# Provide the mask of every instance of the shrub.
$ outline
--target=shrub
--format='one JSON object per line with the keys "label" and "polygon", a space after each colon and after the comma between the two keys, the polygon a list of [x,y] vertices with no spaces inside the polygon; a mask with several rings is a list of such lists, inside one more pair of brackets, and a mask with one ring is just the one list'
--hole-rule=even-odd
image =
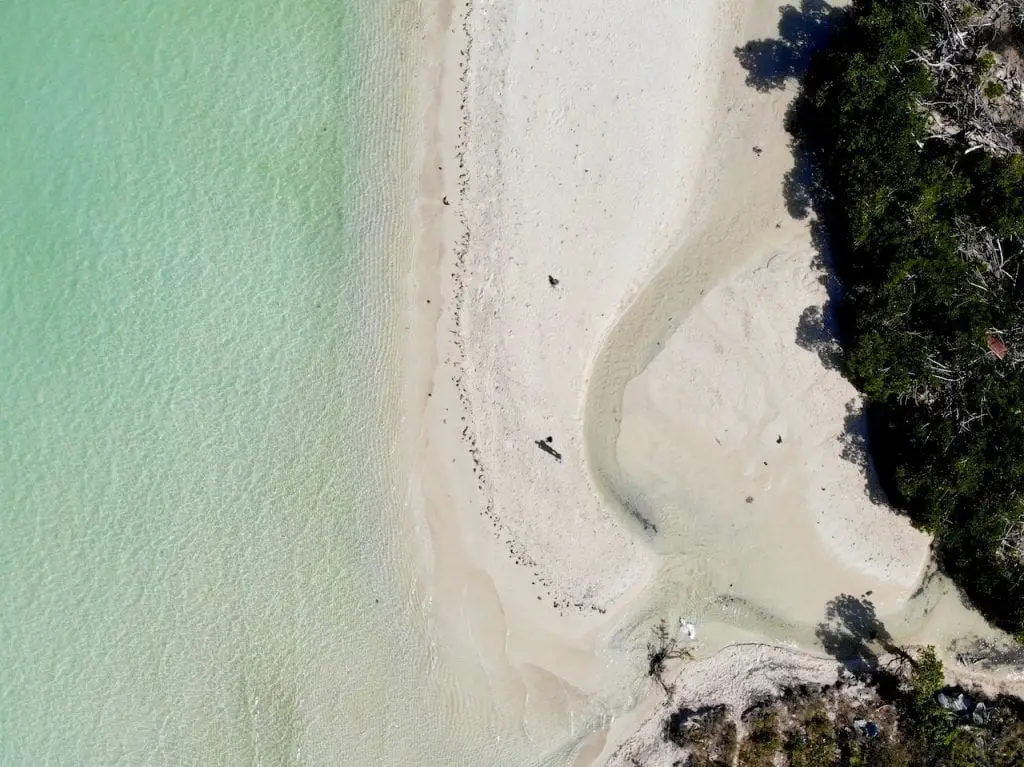
{"label": "shrub", "polygon": [[985,97],[991,100],[1000,97],[1004,95],[1006,91],[1002,83],[995,81],[990,81],[984,86],[983,93]]}
{"label": "shrub", "polygon": [[990,51],[987,51],[979,57],[977,62],[979,74],[983,76],[988,74],[994,69],[996,62],[996,58],[994,53]]}
{"label": "shrub", "polygon": [[739,767],[771,767],[775,755],[779,750],[781,744],[778,729],[778,720],[776,712],[770,708],[762,708],[752,713],[747,724],[748,731],[739,748]]}

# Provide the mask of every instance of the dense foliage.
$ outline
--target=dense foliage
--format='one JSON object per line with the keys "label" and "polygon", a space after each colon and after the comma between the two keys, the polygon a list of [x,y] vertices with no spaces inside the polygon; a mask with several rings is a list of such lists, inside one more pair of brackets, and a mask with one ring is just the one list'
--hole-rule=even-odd
{"label": "dense foliage", "polygon": [[[966,137],[930,137],[928,100],[935,94],[933,80],[915,52],[928,49],[935,24],[919,0],[855,0],[825,49],[815,55],[788,123],[799,148],[811,156],[820,214],[827,228],[834,266],[845,290],[837,314],[842,339],[844,373],[867,398],[872,456],[889,499],[935,536],[937,555],[946,570],[989,620],[1016,634],[1024,633],[1024,565],[1014,545],[1024,509],[1020,492],[1024,485],[1024,306],[1017,274],[1024,224],[1024,158],[1014,153],[1001,158],[968,146]],[[994,265],[978,245],[984,238],[1000,252],[1001,263]],[[1001,360],[991,349],[993,342],[1006,354]]]}
{"label": "dense foliage", "polygon": [[[1020,702],[1009,698],[970,701],[983,714],[959,713],[942,704],[943,668],[932,648],[924,648],[906,674],[894,675],[881,670],[863,686],[790,689],[778,698],[762,702],[742,714],[743,734],[739,738],[732,714],[725,706],[716,706],[699,711],[682,710],[671,715],[665,724],[664,737],[686,752],[677,763],[691,767],[770,767],[781,764],[791,767],[1018,767],[1024,763],[1024,724],[1021,720]],[[945,701],[957,697],[958,691],[946,689]]]}

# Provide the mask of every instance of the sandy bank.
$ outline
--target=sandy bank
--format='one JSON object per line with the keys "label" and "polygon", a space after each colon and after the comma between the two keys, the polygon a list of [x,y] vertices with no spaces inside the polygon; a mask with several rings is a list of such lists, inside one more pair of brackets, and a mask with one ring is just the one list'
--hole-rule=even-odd
{"label": "sandy bank", "polygon": [[612,7],[503,1],[441,4],[428,9],[424,25],[422,189],[417,205],[418,254],[407,285],[410,307],[407,351],[409,462],[416,467],[410,489],[412,547],[423,557],[420,594],[445,646],[438,649],[465,678],[466,695],[492,701],[533,738],[553,730],[572,731],[593,694],[615,688],[623,700],[643,657],[609,651],[607,632],[654,573],[654,559],[614,503],[602,495],[586,466],[583,421],[592,363],[621,312],[667,252],[696,196],[702,149],[712,128],[718,62],[728,55],[736,29],[731,7],[702,2],[628,2]]}
{"label": "sandy bank", "polygon": [[827,344],[818,342],[825,289],[804,236],[782,243],[750,243],[751,258],[709,290],[671,336],[663,341],[660,353],[625,389],[617,453],[620,469],[663,525],[667,550],[696,562],[703,559],[716,590],[761,604],[792,621],[810,623],[821,619],[824,605],[839,593],[869,594],[880,611],[897,610],[916,587],[928,557],[929,540],[887,506],[867,462],[859,395],[837,370],[823,365],[818,353],[828,353]]}
{"label": "sandy bank", "polygon": [[[587,464],[583,423],[591,366],[620,312],[646,280],[678,232],[699,190],[695,184],[714,111],[717,60],[728,51],[729,10],[709,3],[628,2],[611,9],[580,3],[558,4],[493,2],[476,4],[470,18],[473,41],[468,80],[465,162],[469,182],[458,200],[468,234],[452,312],[460,343],[459,382],[468,414],[466,438],[476,462],[480,506],[558,610],[605,610],[649,575],[650,555],[593,483]],[[549,445],[561,458],[539,449],[537,440]]]}

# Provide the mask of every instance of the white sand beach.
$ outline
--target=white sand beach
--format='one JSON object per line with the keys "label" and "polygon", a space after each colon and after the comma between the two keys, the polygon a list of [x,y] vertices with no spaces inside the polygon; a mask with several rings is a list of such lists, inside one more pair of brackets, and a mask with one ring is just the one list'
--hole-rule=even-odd
{"label": "white sand beach", "polygon": [[[748,41],[776,36],[780,9],[761,0],[653,0],[612,4],[476,1],[432,6],[425,25],[422,170],[417,261],[409,280],[409,459],[417,469],[411,489],[414,547],[423,556],[423,594],[452,654],[537,731],[575,721],[591,696],[635,683],[643,658],[633,628],[650,622],[652,609],[694,609],[701,604],[747,604],[810,640],[829,600],[841,594],[867,595],[882,616],[900,616],[927,568],[929,540],[883,503],[865,463],[856,392],[828,362],[828,341],[821,326],[829,291],[807,221],[791,217],[781,188],[793,161],[782,121],[795,87],[763,93],[749,87],[734,50]],[[790,640],[764,621],[739,614],[732,624],[719,609],[700,646],[701,663],[687,668],[686,685],[720,699],[740,675],[751,679],[764,668],[820,675],[836,663],[762,643]],[[636,714],[581,743],[575,763],[608,757]],[[962,608],[948,608],[951,630],[985,629]],[[929,605],[907,631],[907,638],[935,628]],[[627,688],[610,696],[620,704],[633,701]]]}

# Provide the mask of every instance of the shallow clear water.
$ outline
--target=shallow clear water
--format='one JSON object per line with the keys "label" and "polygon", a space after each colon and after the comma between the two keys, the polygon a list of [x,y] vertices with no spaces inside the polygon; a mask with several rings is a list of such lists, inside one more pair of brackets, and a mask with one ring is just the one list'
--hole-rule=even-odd
{"label": "shallow clear water", "polygon": [[395,426],[395,312],[407,161],[396,124],[406,115],[408,51],[416,7],[399,2],[350,4],[319,0],[208,2],[7,0],[0,10],[0,473],[0,765],[366,764],[460,763],[459,745],[428,716],[414,738],[401,737],[401,722],[429,711],[440,684],[401,560],[401,493],[390,465]]}

